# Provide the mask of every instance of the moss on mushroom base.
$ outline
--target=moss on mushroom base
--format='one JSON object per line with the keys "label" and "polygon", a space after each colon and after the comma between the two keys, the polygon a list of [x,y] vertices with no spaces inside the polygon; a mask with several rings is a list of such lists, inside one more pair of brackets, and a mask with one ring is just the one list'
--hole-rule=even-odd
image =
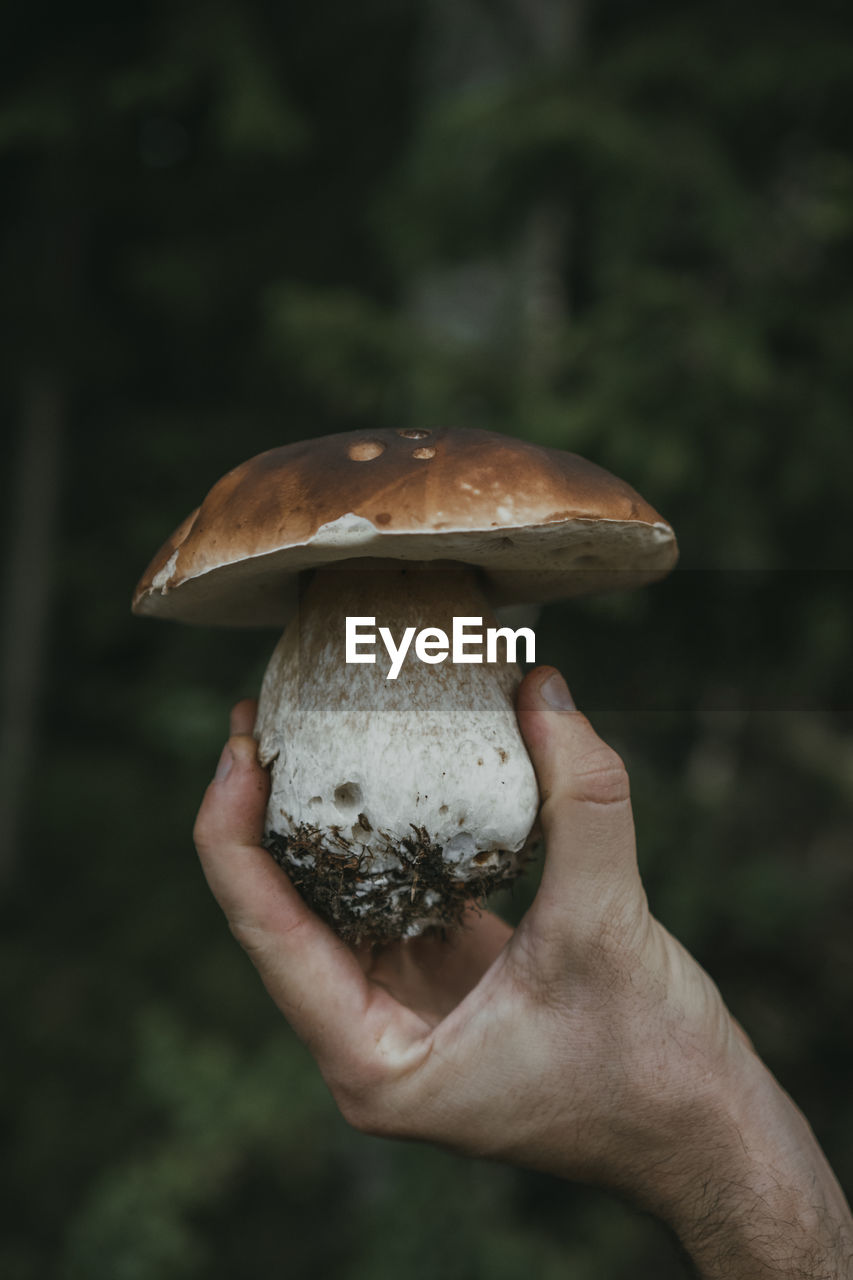
{"label": "moss on mushroom base", "polygon": [[262,763],[271,765],[272,783],[264,842],[309,902],[348,939],[390,940],[457,923],[467,903],[514,879],[524,861],[538,803],[535,776],[517,727],[512,700],[521,675],[515,664],[425,664],[410,655],[395,681],[387,681],[385,661],[347,666],[344,649],[346,616],[372,616],[399,638],[406,626],[452,628],[452,616],[481,616],[485,627],[496,623],[471,571],[461,566],[410,566],[352,562],[342,567],[318,571],[304,592],[299,611],[274,652],[263,683],[256,730]]}

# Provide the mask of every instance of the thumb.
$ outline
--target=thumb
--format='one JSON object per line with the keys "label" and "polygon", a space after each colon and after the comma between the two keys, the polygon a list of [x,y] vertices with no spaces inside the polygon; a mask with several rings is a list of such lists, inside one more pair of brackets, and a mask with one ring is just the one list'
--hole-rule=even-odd
{"label": "thumb", "polygon": [[588,719],[576,709],[562,676],[553,668],[537,668],[526,677],[518,692],[517,711],[520,728],[536,772],[542,799],[541,820],[547,852],[541,884],[533,909],[548,938],[558,934],[575,945],[612,928],[616,916],[645,902],[637,865],[634,827],[627,772],[619,755],[599,738]]}

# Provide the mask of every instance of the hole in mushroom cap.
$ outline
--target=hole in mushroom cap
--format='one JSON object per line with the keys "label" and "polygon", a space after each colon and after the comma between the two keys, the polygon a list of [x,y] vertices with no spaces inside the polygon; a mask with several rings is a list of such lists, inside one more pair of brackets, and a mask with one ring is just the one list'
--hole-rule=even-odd
{"label": "hole in mushroom cap", "polygon": [[429,459],[435,456],[436,449],[432,447],[422,447],[414,450],[412,456],[417,459]]}
{"label": "hole in mushroom cap", "polygon": [[429,437],[431,433],[430,431],[421,429],[400,429],[396,432],[400,437],[411,439],[423,439]]}
{"label": "hole in mushroom cap", "polygon": [[312,797],[308,800],[309,807],[316,808],[322,804],[322,797],[318,795]]}
{"label": "hole in mushroom cap", "polygon": [[386,447],[384,443],[378,441],[366,440],[352,442],[348,447],[348,454],[351,460],[358,461],[365,461],[374,459],[383,453]]}
{"label": "hole in mushroom cap", "polygon": [[335,788],[334,801],[336,808],[343,813],[349,812],[361,805],[362,799],[362,790],[358,784],[351,782],[345,782],[340,784]]}

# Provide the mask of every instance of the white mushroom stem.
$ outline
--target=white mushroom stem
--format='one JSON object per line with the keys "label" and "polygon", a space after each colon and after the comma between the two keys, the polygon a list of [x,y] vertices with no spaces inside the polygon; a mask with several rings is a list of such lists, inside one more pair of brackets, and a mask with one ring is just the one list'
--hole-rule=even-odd
{"label": "white mushroom stem", "polygon": [[[470,663],[420,661],[412,644],[396,680],[386,679],[390,663],[378,629],[387,626],[398,645],[407,627],[441,629],[451,636],[454,616],[481,617],[485,628],[498,625],[470,568],[361,560],[317,571],[303,594],[298,611],[272,655],[263,683],[256,727],[260,759],[271,766],[272,781],[265,840],[310,898],[313,873],[327,885],[314,903],[350,937],[414,936],[430,925],[451,923],[460,916],[464,898],[517,874],[539,804],[535,776],[517,726],[512,697],[521,677],[517,665],[505,662],[502,642],[497,663]],[[346,663],[346,617],[375,617],[376,646],[374,663]],[[329,902],[329,865],[337,887]]]}

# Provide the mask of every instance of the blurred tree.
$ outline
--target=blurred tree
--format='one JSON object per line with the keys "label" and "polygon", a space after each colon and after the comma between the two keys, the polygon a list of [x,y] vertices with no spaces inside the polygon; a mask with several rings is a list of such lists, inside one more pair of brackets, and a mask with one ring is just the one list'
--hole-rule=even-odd
{"label": "blurred tree", "polygon": [[[10,1010],[2,1065],[7,1131],[0,1269],[11,1278],[258,1276],[283,1267],[295,1276],[514,1275],[525,1265],[583,1280],[683,1273],[662,1229],[606,1198],[544,1179],[351,1136],[230,941],[193,865],[188,833],[234,698],[256,686],[274,637],[172,629],[129,619],[128,598],[147,557],[225,469],[272,444],[356,426],[449,423],[489,427],[579,451],[625,476],[675,523],[684,569],[654,591],[549,608],[539,630],[539,658],[563,665],[581,704],[626,757],[632,774],[644,872],[656,911],[710,969],[772,1067],[807,1111],[843,1181],[853,1183],[853,1041],[843,1013],[851,996],[851,538],[848,508],[853,160],[853,14],[834,0],[756,5],[490,0],[319,0],[314,6],[146,1],[132,10],[39,1],[8,16],[1,54],[0,155],[4,333],[0,403],[12,449],[1,480],[11,548],[5,615],[3,835],[18,810],[19,858],[5,894],[0,977]],[[535,877],[500,907],[512,916],[530,899]]]}

